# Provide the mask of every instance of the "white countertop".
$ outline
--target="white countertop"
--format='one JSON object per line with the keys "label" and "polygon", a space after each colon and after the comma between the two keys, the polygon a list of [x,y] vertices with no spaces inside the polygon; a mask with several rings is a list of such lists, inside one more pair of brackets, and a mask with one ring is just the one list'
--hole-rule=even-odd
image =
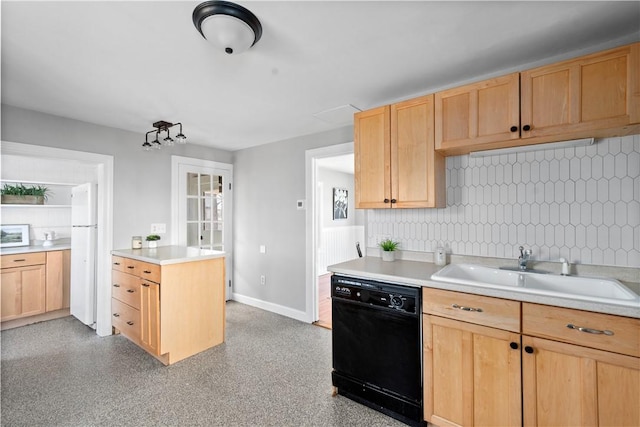
{"label": "white countertop", "polygon": [[28,246],[12,247],[0,248],[0,255],[5,255],[20,254],[40,252],[53,251],[63,250],[67,250],[71,249],[71,245],[68,243],[64,244],[55,244],[51,246],[34,245]]}
{"label": "white countertop", "polygon": [[583,310],[637,318],[640,318],[640,307],[634,308],[610,304],[591,302],[559,297],[527,294],[519,292],[440,282],[430,280],[431,275],[443,267],[437,266],[433,263],[425,262],[398,260],[391,262],[386,262],[377,257],[363,257],[326,267],[331,272],[343,275],[419,287],[427,287],[495,297],[514,300]]}
{"label": "white countertop", "polygon": [[210,259],[220,258],[225,256],[225,252],[221,251],[206,249],[201,249],[192,247],[178,246],[171,245],[169,246],[160,246],[156,248],[128,249],[119,249],[111,251],[112,255],[120,256],[154,264],[165,265],[205,260]]}

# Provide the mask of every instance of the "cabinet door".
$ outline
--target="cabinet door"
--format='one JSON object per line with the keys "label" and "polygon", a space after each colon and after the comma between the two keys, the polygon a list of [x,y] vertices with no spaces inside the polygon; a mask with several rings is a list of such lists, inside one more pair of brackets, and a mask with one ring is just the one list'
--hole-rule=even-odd
{"label": "cabinet door", "polygon": [[20,267],[2,270],[1,297],[2,297],[1,308],[0,321],[10,320],[17,318],[40,314],[45,312],[45,265],[36,265],[34,266]]}
{"label": "cabinet door", "polygon": [[61,309],[69,306],[68,289],[70,281],[70,250],[63,251],[52,251],[46,252],[46,311],[52,311]]}
{"label": "cabinet door", "polygon": [[391,197],[390,174],[390,106],[386,106],[354,114],[354,150],[355,164],[354,171],[356,208],[390,208]]}
{"label": "cabinet door", "polygon": [[523,382],[524,426],[571,426],[640,426],[640,406],[637,399],[640,394],[640,362],[639,358],[543,339],[523,336]]}
{"label": "cabinet door", "polygon": [[424,364],[424,402],[425,420],[441,427],[448,426],[520,426],[522,418],[521,389],[520,334],[429,315],[423,315]]}
{"label": "cabinet door", "polygon": [[606,136],[596,133],[590,133],[640,122],[640,43],[634,44],[526,71],[521,74],[521,102],[522,138],[540,137],[567,134],[567,139],[588,136]]}
{"label": "cabinet door", "polygon": [[141,295],[141,303],[140,307],[141,317],[141,342],[144,348],[153,354],[160,355],[160,285],[149,281],[143,280],[140,287]]}
{"label": "cabinet door", "polygon": [[390,206],[398,208],[445,207],[445,170],[444,157],[435,151],[433,122],[434,112],[434,95],[430,95],[391,105],[391,174],[392,198],[397,201]]}
{"label": "cabinet door", "polygon": [[435,93],[435,144],[436,150],[441,150],[449,154],[457,154],[473,151],[470,147],[478,145],[505,141],[504,146],[510,146],[509,141],[520,139],[520,111],[519,72],[508,75],[463,86]]}

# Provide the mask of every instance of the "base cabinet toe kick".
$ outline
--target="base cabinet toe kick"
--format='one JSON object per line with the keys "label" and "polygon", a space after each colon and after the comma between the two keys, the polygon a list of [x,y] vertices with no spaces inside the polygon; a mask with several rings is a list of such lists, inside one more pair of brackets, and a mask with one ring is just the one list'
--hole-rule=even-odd
{"label": "base cabinet toe kick", "polygon": [[111,317],[114,333],[120,333],[155,357],[166,366],[225,342],[225,290],[224,286],[225,266],[224,257],[165,265],[160,265],[114,255],[112,259],[112,292]]}

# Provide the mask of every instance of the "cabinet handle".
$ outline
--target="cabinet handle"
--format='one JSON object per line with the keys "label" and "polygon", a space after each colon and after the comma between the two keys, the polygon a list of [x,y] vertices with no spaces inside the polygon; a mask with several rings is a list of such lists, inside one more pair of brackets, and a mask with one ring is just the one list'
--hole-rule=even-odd
{"label": "cabinet handle", "polygon": [[524,125],[523,128],[524,131],[529,131],[531,128],[531,126],[529,125]]}
{"label": "cabinet handle", "polygon": [[151,285],[144,283],[143,282],[142,286],[147,287],[149,287]]}
{"label": "cabinet handle", "polygon": [[132,321],[128,321],[126,322],[129,326],[133,326],[134,324],[134,322]]}
{"label": "cabinet handle", "polygon": [[515,350],[518,349],[519,346],[518,345],[516,342],[511,342],[510,345],[511,348]]}
{"label": "cabinet handle", "polygon": [[13,262],[24,262],[27,260],[25,259],[17,259],[13,260]]}
{"label": "cabinet handle", "polygon": [[119,288],[121,286],[118,284],[113,284],[113,287]]}
{"label": "cabinet handle", "polygon": [[608,330],[599,330],[586,327],[582,327],[571,324],[567,324],[567,328],[572,329],[591,334],[603,334],[609,336],[613,336],[615,332]]}
{"label": "cabinet handle", "polygon": [[391,203],[393,204],[397,202],[397,200],[395,199],[391,199]]}
{"label": "cabinet handle", "polygon": [[136,291],[132,289],[128,289],[127,292],[129,293],[133,293]]}
{"label": "cabinet handle", "polygon": [[453,308],[465,311],[474,312],[483,312],[482,308],[475,308],[471,307],[461,306],[457,304],[452,304],[452,308]]}
{"label": "cabinet handle", "polygon": [[531,354],[535,351],[534,350],[531,346],[525,346],[525,348],[524,348],[526,353]]}
{"label": "cabinet handle", "polygon": [[117,317],[116,318],[121,316],[117,313],[115,313],[114,312],[113,317]]}
{"label": "cabinet handle", "polygon": [[516,126],[512,126],[510,129],[511,132],[516,132],[518,129],[518,127]]}
{"label": "cabinet handle", "polygon": [[121,265],[120,264],[119,262],[114,262],[113,264],[117,266]]}
{"label": "cabinet handle", "polygon": [[143,273],[147,274],[151,274],[151,271],[147,270],[144,270]]}
{"label": "cabinet handle", "polygon": [[128,269],[133,269],[136,267],[132,266],[127,266]]}
{"label": "cabinet handle", "polygon": [[389,203],[390,201],[390,200],[386,198],[382,201],[385,203]]}

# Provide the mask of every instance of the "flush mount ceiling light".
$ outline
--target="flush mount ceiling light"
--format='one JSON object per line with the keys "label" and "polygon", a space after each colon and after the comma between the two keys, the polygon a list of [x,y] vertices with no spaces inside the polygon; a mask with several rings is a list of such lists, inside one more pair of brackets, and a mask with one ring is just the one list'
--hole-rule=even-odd
{"label": "flush mount ceiling light", "polygon": [[194,25],[205,39],[228,54],[240,54],[258,42],[262,34],[262,27],[260,22],[254,14],[242,6],[226,1],[207,1],[200,4],[194,9],[192,17]]}
{"label": "flush mount ceiling light", "polygon": [[[163,146],[172,146],[176,143],[181,144],[186,144],[187,140],[186,136],[182,132],[182,123],[176,123],[174,124],[163,120],[153,123],[153,125],[156,129],[146,132],[145,141],[142,146],[145,151],[149,151],[155,149],[159,149]],[[175,126],[179,126],[179,132],[175,137],[175,141],[170,135],[170,128]],[[155,133],[155,139],[149,143],[148,137],[151,133]],[[160,140],[161,132],[166,132],[166,136],[164,139]]]}

